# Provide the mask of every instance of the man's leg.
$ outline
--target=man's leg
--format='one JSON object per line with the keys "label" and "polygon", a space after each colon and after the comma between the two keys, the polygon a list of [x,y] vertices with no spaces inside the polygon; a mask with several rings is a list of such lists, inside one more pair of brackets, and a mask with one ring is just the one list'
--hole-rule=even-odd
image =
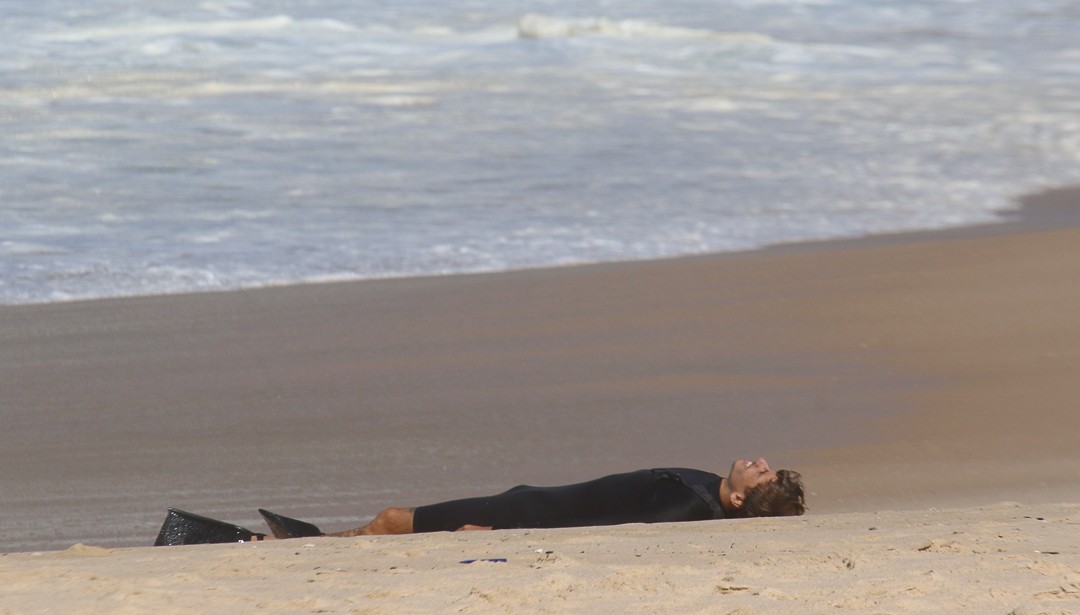
{"label": "man's leg", "polygon": [[326,534],[327,536],[346,537],[369,535],[413,534],[413,524],[414,508],[388,508],[379,513],[372,521],[361,527],[345,531]]}

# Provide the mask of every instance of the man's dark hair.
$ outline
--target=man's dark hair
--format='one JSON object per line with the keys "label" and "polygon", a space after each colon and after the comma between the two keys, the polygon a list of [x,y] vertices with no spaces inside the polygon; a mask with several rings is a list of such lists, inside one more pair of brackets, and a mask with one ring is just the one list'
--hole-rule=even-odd
{"label": "man's dark hair", "polygon": [[806,508],[804,498],[804,492],[800,473],[790,470],[781,469],[776,472],[776,479],[766,483],[762,483],[748,489],[745,494],[743,504],[740,510],[741,516],[750,517],[785,516],[795,516],[804,514]]}

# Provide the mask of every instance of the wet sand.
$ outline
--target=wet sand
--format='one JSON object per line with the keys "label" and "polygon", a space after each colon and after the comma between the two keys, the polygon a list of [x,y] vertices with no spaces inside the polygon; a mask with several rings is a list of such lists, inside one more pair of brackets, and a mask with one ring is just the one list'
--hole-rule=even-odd
{"label": "wet sand", "polygon": [[150,545],[169,505],[258,527],[257,506],[312,520],[327,529],[348,528],[387,505],[409,505],[497,491],[518,483],[559,484],[632,468],[678,465],[725,471],[730,458],[761,454],[805,473],[812,516],[833,513],[1080,501],[1080,411],[1080,191],[1065,189],[1033,200],[1016,222],[991,227],[801,245],[730,255],[496,274],[298,286],[248,291],[0,308],[0,552],[65,549],[76,543],[108,547]]}

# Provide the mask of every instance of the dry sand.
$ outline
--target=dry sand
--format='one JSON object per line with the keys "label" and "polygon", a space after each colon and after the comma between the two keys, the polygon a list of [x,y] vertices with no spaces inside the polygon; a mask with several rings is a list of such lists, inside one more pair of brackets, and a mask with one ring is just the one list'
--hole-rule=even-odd
{"label": "dry sand", "polygon": [[[803,471],[811,492],[808,518],[670,527],[326,542],[302,549],[290,543],[108,552],[92,548],[2,557],[2,608],[75,604],[81,595],[90,610],[111,610],[110,593],[157,607],[256,605],[263,596],[283,610],[390,608],[402,592],[411,610],[499,607],[558,610],[557,594],[573,609],[632,602],[768,612],[785,596],[808,609],[932,610],[944,600],[999,609],[1076,612],[1077,504],[1080,500],[1080,266],[1079,191],[1065,190],[1034,198],[1016,222],[995,227],[787,247],[745,254],[486,275],[302,286],[239,292],[0,308],[0,551],[58,550],[79,543],[111,548],[149,544],[170,505],[257,527],[260,506],[341,530],[382,508],[493,492],[518,483],[557,484],[635,468],[678,465],[725,471],[729,458],[758,454]],[[458,559],[504,554],[507,564],[458,565]],[[551,544],[558,561],[539,563],[529,550]],[[669,549],[668,558],[642,565],[644,547]],[[338,568],[353,572],[322,593]],[[723,549],[732,532],[742,546]]]}
{"label": "dry sand", "polygon": [[625,613],[629,612],[726,613],[1076,613],[1080,609],[1080,506],[1000,504],[992,507],[940,511],[832,514],[790,518],[569,530],[480,532],[354,539],[327,538],[227,545],[112,550],[79,545],[60,552],[0,556],[0,612],[123,613],[495,613]]}

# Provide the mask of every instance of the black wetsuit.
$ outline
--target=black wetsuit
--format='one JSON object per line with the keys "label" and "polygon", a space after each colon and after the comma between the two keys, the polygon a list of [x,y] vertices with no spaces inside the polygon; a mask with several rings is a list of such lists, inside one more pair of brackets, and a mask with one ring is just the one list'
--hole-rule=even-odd
{"label": "black wetsuit", "polygon": [[456,500],[415,508],[413,523],[414,532],[454,531],[466,525],[490,526],[495,529],[534,528],[550,528],[706,520],[724,518],[723,510],[718,501],[721,477],[705,471],[681,468],[669,468],[638,471],[612,475],[581,483],[554,487],[519,486],[494,496]]}

